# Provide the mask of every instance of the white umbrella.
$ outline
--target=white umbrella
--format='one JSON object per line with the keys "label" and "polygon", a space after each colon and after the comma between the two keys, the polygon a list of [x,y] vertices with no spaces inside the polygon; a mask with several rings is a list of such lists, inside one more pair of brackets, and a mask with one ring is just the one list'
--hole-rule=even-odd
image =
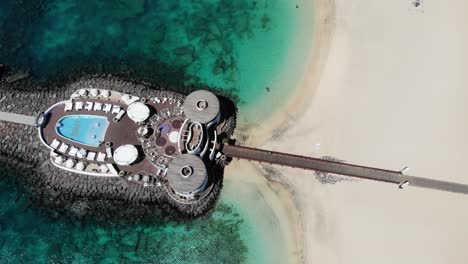
{"label": "white umbrella", "polygon": [[126,102],[130,101],[131,97],[131,96],[127,94],[123,94],[125,95],[122,95],[121,99],[125,102]]}
{"label": "white umbrella", "polygon": [[64,160],[62,156],[57,156],[55,159],[55,163],[60,165],[61,164],[62,164]]}
{"label": "white umbrella", "polygon": [[73,160],[69,159],[65,162],[65,166],[68,168],[73,168],[75,163],[74,162]]}
{"label": "white umbrella", "polygon": [[99,93],[100,92],[96,89],[91,89],[91,95],[93,96],[97,96]]}
{"label": "white umbrella", "polygon": [[80,171],[83,171],[85,167],[84,163],[82,162],[78,162],[75,168]]}
{"label": "white umbrella", "polygon": [[86,89],[80,89],[79,91],[79,95],[84,96],[85,96],[89,93],[88,92]]}
{"label": "white umbrella", "polygon": [[102,90],[101,95],[102,93],[102,96],[106,98],[110,96],[110,91],[106,90]]}

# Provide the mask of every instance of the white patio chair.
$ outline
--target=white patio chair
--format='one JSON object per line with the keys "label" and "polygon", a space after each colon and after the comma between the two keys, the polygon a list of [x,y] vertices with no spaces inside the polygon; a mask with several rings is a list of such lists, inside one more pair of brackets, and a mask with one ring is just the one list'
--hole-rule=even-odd
{"label": "white patio chair", "polygon": [[90,111],[94,108],[93,107],[94,103],[92,102],[86,102],[85,110]]}
{"label": "white patio chair", "polygon": [[99,152],[96,159],[98,162],[103,162],[105,161],[106,155],[105,153]]}
{"label": "white patio chair", "polygon": [[94,111],[101,111],[102,109],[102,103],[96,102],[94,105]]}
{"label": "white patio chair", "polygon": [[65,112],[73,110],[73,104],[72,102],[69,102],[65,103],[65,108],[64,110]]}
{"label": "white patio chair", "polygon": [[117,105],[113,105],[112,110],[112,114],[118,114],[120,112],[121,108],[121,107]]}
{"label": "white patio chair", "polygon": [[78,111],[83,109],[83,102],[76,102],[75,105],[75,110],[79,110]]}
{"label": "white patio chair", "polygon": [[110,112],[112,108],[112,104],[105,104],[103,110],[106,114],[107,113]]}

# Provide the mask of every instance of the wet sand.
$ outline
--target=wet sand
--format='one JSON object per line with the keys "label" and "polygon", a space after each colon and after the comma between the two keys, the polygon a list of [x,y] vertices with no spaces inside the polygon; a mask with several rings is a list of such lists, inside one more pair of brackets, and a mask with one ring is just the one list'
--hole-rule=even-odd
{"label": "wet sand", "polygon": [[[244,128],[240,133],[248,136],[242,144],[317,157],[329,155],[354,163],[397,170],[409,165],[408,174],[468,184],[468,180],[463,169],[468,152],[467,123],[468,107],[465,101],[468,96],[468,76],[464,72],[468,65],[467,55],[464,49],[468,40],[468,30],[463,26],[468,22],[463,10],[467,10],[468,4],[462,1],[426,2],[416,8],[407,0],[387,1],[316,0],[315,20],[318,33],[304,78],[297,90],[297,95],[272,122],[256,127]],[[291,262],[324,263],[463,263],[468,254],[463,248],[468,242],[468,228],[463,227],[468,220],[468,213],[463,210],[468,200],[466,196],[408,187],[402,191],[391,185],[363,180],[322,186],[313,176],[313,172],[277,167],[280,174],[275,181],[283,182],[294,205],[283,212],[289,215],[289,229]]]}

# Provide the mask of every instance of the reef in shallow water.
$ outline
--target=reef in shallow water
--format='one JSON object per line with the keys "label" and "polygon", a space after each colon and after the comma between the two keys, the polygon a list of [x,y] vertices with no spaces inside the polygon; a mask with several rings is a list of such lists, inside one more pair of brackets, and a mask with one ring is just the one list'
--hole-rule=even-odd
{"label": "reef in shallow water", "polygon": [[244,223],[242,218],[231,205],[223,203],[218,204],[213,213],[200,219],[188,221],[175,221],[157,217],[147,217],[137,223],[117,224],[106,222],[96,222],[91,218],[87,217],[80,219],[69,218],[53,211],[37,210],[31,203],[31,196],[15,181],[16,175],[4,170],[0,170],[0,245],[0,263],[156,263],[242,263],[246,261],[247,255],[246,243],[241,238],[241,227]]}

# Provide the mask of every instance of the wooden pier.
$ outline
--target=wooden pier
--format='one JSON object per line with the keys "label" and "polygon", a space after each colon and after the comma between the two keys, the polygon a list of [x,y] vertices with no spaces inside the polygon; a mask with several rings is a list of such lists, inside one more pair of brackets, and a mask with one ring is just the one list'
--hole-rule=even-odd
{"label": "wooden pier", "polygon": [[468,185],[411,176],[404,175],[399,171],[395,171],[343,163],[320,159],[284,153],[246,147],[230,145],[224,145],[223,153],[227,156],[234,158],[244,159],[261,162],[311,170],[344,175],[360,178],[373,180],[396,184],[401,188],[407,185],[438,190],[464,194],[468,194]]}

